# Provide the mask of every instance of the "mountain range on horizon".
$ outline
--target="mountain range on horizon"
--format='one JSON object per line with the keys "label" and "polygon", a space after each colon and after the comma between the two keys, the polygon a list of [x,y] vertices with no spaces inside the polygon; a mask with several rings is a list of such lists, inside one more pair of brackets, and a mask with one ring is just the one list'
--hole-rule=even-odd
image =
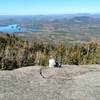
{"label": "mountain range on horizon", "polygon": [[[21,16],[0,16],[0,25],[1,27],[4,26],[16,24],[16,25],[20,25],[24,28],[31,30],[27,32],[24,31],[23,33],[18,31],[16,35],[21,36],[29,40],[38,39],[36,40],[40,39],[41,41],[41,39],[49,41],[49,40],[51,41],[52,39],[66,41],[72,41],[76,40],[87,41],[95,38],[99,40],[100,38],[100,14],[92,14],[84,13],[86,14],[80,13],[82,14],[73,14],[55,15],[39,15]],[[30,31],[32,30],[37,30],[35,31]]]}

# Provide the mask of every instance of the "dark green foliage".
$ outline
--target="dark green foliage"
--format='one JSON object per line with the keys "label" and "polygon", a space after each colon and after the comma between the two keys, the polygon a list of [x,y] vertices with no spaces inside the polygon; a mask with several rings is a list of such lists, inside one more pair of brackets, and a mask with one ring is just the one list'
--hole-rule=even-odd
{"label": "dark green foliage", "polygon": [[0,69],[5,70],[10,70],[18,68],[25,66],[41,65],[45,66],[48,65],[48,61],[51,54],[52,55],[56,56],[57,61],[62,64],[73,64],[77,65],[82,64],[100,64],[100,44],[95,43],[95,42],[80,44],[76,44],[69,47],[65,47],[67,46],[63,43],[65,42],[60,42],[55,44],[51,44],[46,42],[38,42],[28,43],[28,41],[24,41],[18,38],[14,35],[11,35],[7,34],[6,36],[1,36],[0,39]]}

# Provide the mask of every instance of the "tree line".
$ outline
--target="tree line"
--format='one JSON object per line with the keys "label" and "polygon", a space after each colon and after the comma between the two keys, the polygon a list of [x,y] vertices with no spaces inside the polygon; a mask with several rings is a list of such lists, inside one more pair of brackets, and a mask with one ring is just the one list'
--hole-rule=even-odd
{"label": "tree line", "polygon": [[100,64],[100,44],[96,42],[82,43],[78,44],[80,43],[72,44],[72,45],[68,47],[64,42],[55,43],[53,44],[46,42],[41,41],[37,42],[30,43],[27,41],[23,40],[19,38],[14,35],[10,35],[8,34],[5,36],[0,36],[0,69],[5,70],[10,70],[22,67],[29,66],[39,65],[46,66],[48,65],[48,62],[50,55],[55,55],[56,58],[59,63],[64,64],[72,64],[76,65],[83,64]]}

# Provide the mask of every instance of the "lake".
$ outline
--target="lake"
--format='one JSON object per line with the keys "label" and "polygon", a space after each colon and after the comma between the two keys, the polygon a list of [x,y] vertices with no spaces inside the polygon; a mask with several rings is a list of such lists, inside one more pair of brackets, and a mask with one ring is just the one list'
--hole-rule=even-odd
{"label": "lake", "polygon": [[22,25],[15,24],[11,24],[13,25],[1,26],[0,27],[0,32],[6,33],[10,33],[17,32],[15,33],[19,32],[17,33],[22,32],[38,32],[40,30],[36,29],[30,29],[22,27],[20,26]]}

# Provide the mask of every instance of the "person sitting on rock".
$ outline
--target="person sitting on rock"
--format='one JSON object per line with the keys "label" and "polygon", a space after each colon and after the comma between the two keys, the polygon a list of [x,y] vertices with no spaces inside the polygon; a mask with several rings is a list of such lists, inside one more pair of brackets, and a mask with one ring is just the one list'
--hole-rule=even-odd
{"label": "person sitting on rock", "polygon": [[61,65],[56,61],[54,56],[50,56],[49,63],[49,67],[61,67]]}

